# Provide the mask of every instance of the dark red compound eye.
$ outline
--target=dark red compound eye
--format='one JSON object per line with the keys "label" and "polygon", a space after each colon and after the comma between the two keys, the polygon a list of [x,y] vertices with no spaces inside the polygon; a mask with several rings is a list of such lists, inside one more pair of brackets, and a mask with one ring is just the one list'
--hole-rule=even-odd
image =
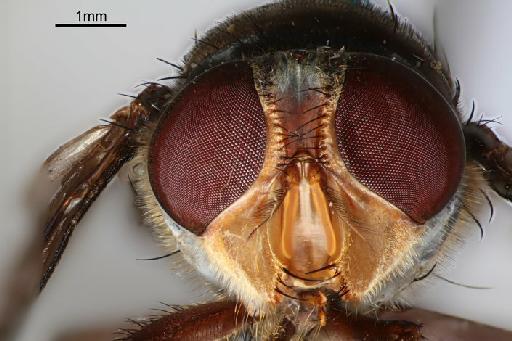
{"label": "dark red compound eye", "polygon": [[461,179],[465,155],[463,138],[459,122],[452,108],[442,96],[424,79],[406,66],[386,58],[369,55],[355,54],[351,60],[346,75],[342,93],[338,103],[335,122],[338,147],[342,157],[350,172],[366,187],[400,209],[416,222],[422,223],[441,210],[454,194]]}
{"label": "dark red compound eye", "polygon": [[159,201],[168,214],[179,224],[196,234],[201,235],[209,223],[226,208],[239,199],[255,180],[262,167],[265,153],[266,139],[266,125],[263,111],[254,84],[251,67],[244,63],[230,63],[209,71],[187,87],[160,124],[151,146],[149,171],[152,186]]}

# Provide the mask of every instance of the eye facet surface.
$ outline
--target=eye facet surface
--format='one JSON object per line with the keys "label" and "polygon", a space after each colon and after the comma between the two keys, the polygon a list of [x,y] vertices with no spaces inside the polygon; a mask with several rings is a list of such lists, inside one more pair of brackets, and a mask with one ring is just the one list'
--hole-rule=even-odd
{"label": "eye facet surface", "polygon": [[160,124],[152,142],[149,169],[152,186],[159,201],[168,214],[179,224],[196,234],[201,235],[209,223],[226,208],[236,201],[253,183],[262,167],[265,153],[266,139],[266,126],[265,119],[258,95],[255,89],[251,68],[246,63],[230,63],[209,71],[187,86]]}
{"label": "eye facet surface", "polygon": [[461,178],[464,161],[464,144],[459,122],[447,101],[426,81],[420,76],[406,67],[388,59],[367,55],[354,58],[346,73],[343,90],[338,103],[335,122],[337,142],[342,158],[350,171],[362,184],[400,209],[416,222],[422,223],[442,209],[455,192]]}

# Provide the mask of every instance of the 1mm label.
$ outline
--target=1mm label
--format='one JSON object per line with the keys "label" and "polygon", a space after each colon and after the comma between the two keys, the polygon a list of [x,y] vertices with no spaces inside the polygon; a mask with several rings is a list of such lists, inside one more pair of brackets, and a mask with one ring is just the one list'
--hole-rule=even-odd
{"label": "1mm label", "polygon": [[78,17],[78,21],[81,22],[107,22],[107,14],[105,13],[82,13],[79,9],[76,13]]}

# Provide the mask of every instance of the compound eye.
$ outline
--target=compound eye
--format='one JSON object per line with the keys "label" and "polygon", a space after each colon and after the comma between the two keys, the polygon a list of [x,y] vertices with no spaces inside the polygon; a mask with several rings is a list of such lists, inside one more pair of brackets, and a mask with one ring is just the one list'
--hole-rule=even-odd
{"label": "compound eye", "polygon": [[354,54],[346,72],[344,85],[337,107],[335,123],[338,148],[349,171],[364,185],[372,191],[400,209],[416,222],[423,223],[442,209],[454,194],[461,179],[465,159],[464,142],[459,121],[452,107],[439,92],[417,73],[404,65],[386,58],[372,55]]}
{"label": "compound eye", "polygon": [[230,63],[211,70],[201,76],[185,88],[159,124],[150,148],[149,169],[152,187],[161,205],[177,223],[198,235],[202,234],[210,222],[226,208],[239,199],[255,180],[263,165],[266,142],[266,124],[262,108],[254,84],[251,67],[244,63]]}

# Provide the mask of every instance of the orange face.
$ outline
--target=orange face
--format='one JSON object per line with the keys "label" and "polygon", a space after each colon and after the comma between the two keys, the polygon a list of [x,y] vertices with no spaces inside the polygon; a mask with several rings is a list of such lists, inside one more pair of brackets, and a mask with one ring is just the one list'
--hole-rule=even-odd
{"label": "orange face", "polygon": [[[256,180],[246,193],[211,222],[202,237],[208,255],[231,283],[243,282],[252,289],[246,300],[256,297],[262,302],[277,303],[289,297],[299,297],[306,292],[343,292],[345,300],[360,302],[373,293],[380,284],[410,259],[414,245],[424,230],[401,211],[366,188],[350,174],[341,158],[336,145],[334,122],[337,103],[342,90],[345,67],[340,61],[336,66],[337,71],[329,75],[317,72],[314,77],[293,79],[290,73],[297,69],[304,75],[310,75],[324,56],[315,54],[316,61],[298,62],[299,57],[289,54],[285,64],[277,64],[269,82],[274,85],[277,79],[292,79],[286,87],[257,85],[267,123],[267,150],[263,167]],[[299,86],[322,90],[305,92],[300,96],[293,96]],[[257,78],[264,73],[255,62],[253,69]],[[270,92],[269,96],[260,95]]]}
{"label": "orange face", "polygon": [[[224,65],[200,77],[195,88],[186,90],[154,136],[150,157],[149,173],[157,198],[167,212],[171,227],[183,250],[189,248],[189,258],[203,274],[218,281],[235,295],[254,313],[267,313],[295,300],[313,309],[321,319],[326,297],[337,296],[347,304],[362,307],[375,298],[386,294],[384,288],[397,277],[418,271],[418,261],[425,247],[423,241],[433,235],[440,240],[445,233],[442,228],[455,212],[453,205],[447,205],[459,183],[463,164],[462,142],[453,136],[448,144],[439,134],[441,126],[458,131],[457,119],[437,112],[443,104],[442,99],[432,100],[432,90],[420,76],[412,86],[423,85],[423,97],[431,102],[426,109],[410,101],[406,88],[387,93],[390,84],[415,76],[411,71],[395,62],[366,55],[347,54],[344,50],[319,49],[269,53],[247,61]],[[236,129],[246,129],[243,135],[235,130],[205,138],[201,135],[186,136],[182,132],[189,119],[196,126],[211,129],[215,111],[225,125],[243,123]],[[182,174],[176,167],[184,157],[180,154],[169,155],[169,150],[178,150],[180,145],[189,146],[186,152],[200,157]],[[361,118],[372,120],[384,126],[374,137],[361,140],[375,126],[360,126],[349,132],[341,122],[352,124]],[[440,161],[432,161],[425,155],[413,156],[410,151],[423,146],[424,141],[435,141],[432,147]],[[216,159],[214,155],[234,145],[233,158],[227,166]],[[385,92],[372,100],[360,89],[367,79],[373,80],[363,90],[375,86]],[[374,144],[375,155],[361,161],[354,148],[368,149],[368,144]],[[411,125],[420,132],[407,144],[411,150],[401,146]],[[363,99],[371,103],[363,108],[380,105],[379,110],[362,111],[357,105]],[[458,152],[459,156],[439,168],[436,163],[444,162],[443,155]],[[393,181],[405,182],[409,188],[389,191]],[[392,117],[405,126],[387,128],[386,117]],[[207,102],[220,100],[221,106],[209,105],[206,113],[201,113],[205,96]],[[258,134],[258,129],[264,129],[265,144],[250,139]],[[247,99],[242,105],[221,102],[240,97]],[[381,170],[384,175],[376,178],[374,172],[364,173],[366,168]],[[387,173],[387,166],[394,161],[400,169]],[[261,161],[247,164],[252,154],[258,154]],[[437,214],[435,228],[429,228],[428,220]],[[203,182],[189,184],[190,177],[207,179]],[[183,203],[198,206],[195,210],[183,210]],[[223,82],[230,93],[217,92]],[[258,100],[256,111],[250,105]],[[409,164],[423,162],[421,167]],[[172,140],[178,134],[184,138]]]}

